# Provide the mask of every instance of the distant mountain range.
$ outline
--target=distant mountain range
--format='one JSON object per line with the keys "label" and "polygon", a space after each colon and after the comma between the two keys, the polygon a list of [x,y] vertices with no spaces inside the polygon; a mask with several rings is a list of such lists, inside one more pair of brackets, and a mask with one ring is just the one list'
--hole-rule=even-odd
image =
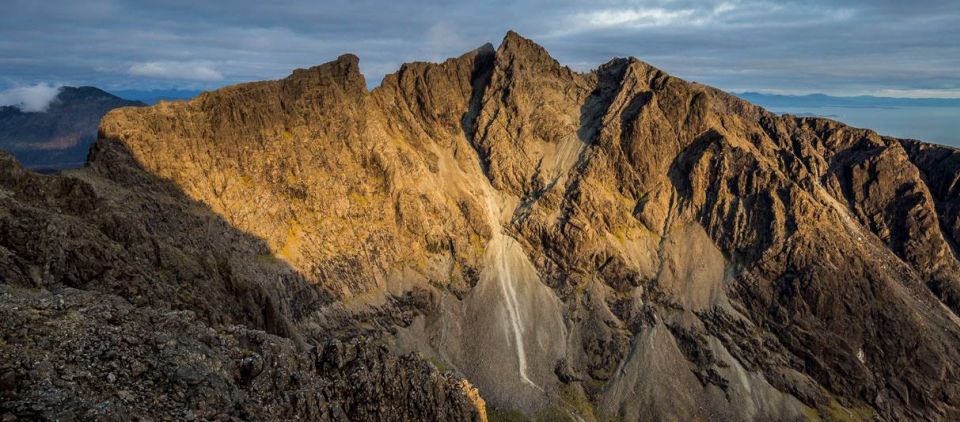
{"label": "distant mountain range", "polygon": [[95,140],[100,119],[110,110],[120,107],[135,106],[146,106],[144,102],[124,99],[94,87],[63,87],[45,111],[35,112],[25,112],[15,106],[0,106],[0,148],[11,153],[27,167],[38,170],[55,170],[83,166],[90,146]]}
{"label": "distant mountain range", "polygon": [[824,94],[794,95],[786,95],[768,94],[753,92],[732,93],[741,98],[767,108],[788,107],[847,107],[868,108],[875,107],[879,108],[898,107],[960,107],[960,98],[904,98],[869,96],[856,96],[848,97],[832,96]]}
{"label": "distant mountain range", "polygon": [[113,94],[120,97],[131,100],[140,101],[149,105],[153,105],[161,101],[167,101],[187,99],[192,98],[200,94],[203,91],[197,90],[167,89],[157,89],[153,90],[112,90]]}

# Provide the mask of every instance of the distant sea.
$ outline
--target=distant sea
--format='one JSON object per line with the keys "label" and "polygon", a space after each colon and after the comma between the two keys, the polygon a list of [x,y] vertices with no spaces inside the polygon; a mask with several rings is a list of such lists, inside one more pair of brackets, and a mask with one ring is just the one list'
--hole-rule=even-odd
{"label": "distant sea", "polygon": [[833,119],[855,127],[871,129],[883,135],[920,140],[960,148],[960,100],[913,99],[909,100],[878,97],[833,97],[820,95],[812,96],[786,96],[749,93],[742,93],[737,95],[776,113],[787,113],[799,116],[812,116]]}

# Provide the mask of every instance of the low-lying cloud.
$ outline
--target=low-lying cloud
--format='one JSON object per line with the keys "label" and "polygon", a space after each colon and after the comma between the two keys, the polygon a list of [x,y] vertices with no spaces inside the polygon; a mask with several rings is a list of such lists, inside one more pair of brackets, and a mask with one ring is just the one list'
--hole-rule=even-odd
{"label": "low-lying cloud", "polygon": [[13,106],[18,108],[24,112],[45,112],[53,100],[55,100],[60,91],[61,86],[51,85],[43,83],[39,83],[32,86],[26,86],[16,87],[0,92],[0,106]]}
{"label": "low-lying cloud", "polygon": [[195,62],[145,62],[143,63],[136,63],[131,66],[128,73],[132,75],[156,78],[195,81],[219,81],[223,79],[223,75],[215,69],[209,65]]}

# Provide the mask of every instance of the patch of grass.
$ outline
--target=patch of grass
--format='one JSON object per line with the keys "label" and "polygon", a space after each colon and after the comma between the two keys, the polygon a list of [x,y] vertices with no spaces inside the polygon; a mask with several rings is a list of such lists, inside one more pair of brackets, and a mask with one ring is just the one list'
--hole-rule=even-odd
{"label": "patch of grass", "polygon": [[828,420],[848,422],[846,421],[869,421],[874,419],[874,414],[873,409],[865,405],[846,407],[841,404],[834,398],[832,398],[829,406],[825,409]]}
{"label": "patch of grass", "polygon": [[294,218],[292,218],[287,221],[288,226],[283,244],[277,254],[279,257],[288,258],[297,250],[300,237],[304,231],[301,224]]}
{"label": "patch of grass", "polygon": [[539,422],[568,421],[572,420],[571,414],[563,409],[557,406],[551,406],[543,410],[536,415],[535,420]]}
{"label": "patch of grass", "polygon": [[511,409],[502,409],[491,407],[487,407],[488,422],[526,422],[531,420],[521,412]]}
{"label": "patch of grass", "polygon": [[367,206],[369,203],[369,198],[357,192],[351,192],[349,195],[350,200],[355,204],[362,206]]}
{"label": "patch of grass", "polygon": [[585,292],[588,281],[585,280],[576,285],[574,295],[575,293],[575,297],[579,297],[583,295]]}
{"label": "patch of grass", "polygon": [[271,254],[265,254],[261,255],[256,256],[256,262],[262,264],[268,264],[280,262],[279,258],[278,258]]}
{"label": "patch of grass", "polygon": [[805,420],[812,421],[818,421],[822,420],[819,413],[816,409],[804,406],[802,410],[805,418]]}
{"label": "patch of grass", "polygon": [[430,356],[431,357],[427,357],[427,360],[441,372],[447,372],[449,369],[447,365],[442,361],[436,357]]}
{"label": "patch of grass", "polygon": [[619,242],[624,243],[626,242],[626,236],[625,232],[621,229],[617,229],[614,234],[614,235]]}
{"label": "patch of grass", "polygon": [[470,233],[470,243],[475,252],[478,256],[482,256],[485,249],[486,243],[482,237],[475,233]]}
{"label": "patch of grass", "polygon": [[590,401],[582,391],[569,384],[563,384],[560,389],[560,398],[575,411],[579,415],[587,421],[597,421],[596,404]]}

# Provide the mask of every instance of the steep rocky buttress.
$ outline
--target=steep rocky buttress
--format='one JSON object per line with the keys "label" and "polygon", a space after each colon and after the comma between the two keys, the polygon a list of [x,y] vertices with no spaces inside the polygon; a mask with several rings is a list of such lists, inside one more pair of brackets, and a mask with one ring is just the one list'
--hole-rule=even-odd
{"label": "steep rocky buttress", "polygon": [[[511,31],[497,49],[489,45],[442,63],[407,63],[370,91],[352,55],[272,81],[230,86],[189,101],[114,110],[103,119],[87,168],[55,176],[28,174],[6,158],[0,201],[0,275],[5,286],[0,310],[18,325],[2,338],[2,410],[59,415],[45,406],[66,402],[56,412],[93,408],[247,418],[478,419],[506,417],[590,420],[896,420],[960,418],[960,152],[950,148],[887,137],[824,119],[778,116],[715,89],[676,78],[635,59],[615,59],[586,74],[556,63],[543,48]],[[172,350],[133,346],[154,382],[125,389],[95,389],[79,372],[102,368],[124,382],[131,376],[103,354],[128,339],[176,344]],[[57,343],[94,345],[77,352],[81,359],[54,353],[38,364],[33,356]],[[177,364],[209,374],[199,387],[182,387]],[[42,324],[42,320],[87,329],[70,334]],[[166,396],[152,405],[123,397]]]}

